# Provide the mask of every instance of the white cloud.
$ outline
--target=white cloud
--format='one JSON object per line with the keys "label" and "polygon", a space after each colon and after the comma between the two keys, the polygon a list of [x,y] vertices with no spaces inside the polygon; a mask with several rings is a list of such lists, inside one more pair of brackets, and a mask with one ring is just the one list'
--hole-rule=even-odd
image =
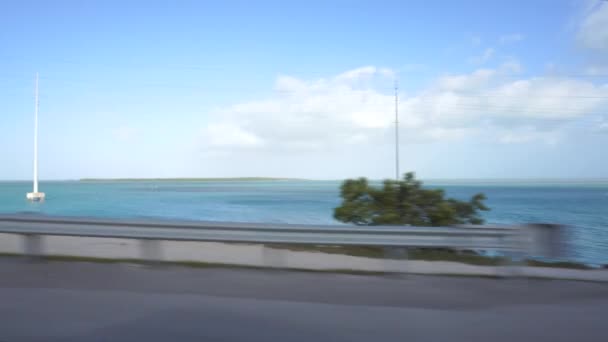
{"label": "white cloud", "polygon": [[524,38],[525,37],[521,34],[517,33],[513,34],[509,34],[503,35],[499,38],[499,42],[502,44],[510,44],[519,42],[523,40]]}
{"label": "white cloud", "polygon": [[224,147],[235,147],[239,148],[244,147],[254,147],[263,146],[264,144],[263,140],[254,134],[239,126],[231,123],[212,123],[205,128],[203,132],[210,146],[223,148]]}
{"label": "white cloud", "polygon": [[203,137],[205,146],[212,148],[218,147],[227,148],[243,147],[276,150],[313,150],[344,143],[354,144],[368,141],[378,132],[391,125],[391,117],[394,113],[392,96],[383,94],[373,89],[360,85],[359,81],[372,77],[382,77],[386,80],[392,80],[392,73],[385,69],[370,67],[365,67],[346,72],[332,78],[306,81],[284,76],[278,78],[275,85],[278,94],[271,99],[237,104],[212,113],[212,123],[206,127]]}
{"label": "white cloud", "polygon": [[[276,152],[320,151],[329,153],[365,146],[393,143],[394,98],[390,89],[393,81],[392,72],[382,68],[364,67],[330,77],[313,80],[304,80],[287,76],[278,77],[275,84],[276,94],[267,99],[236,104],[210,113],[209,124],[204,130],[202,142],[205,149],[227,151],[250,150]],[[494,69],[481,69],[465,74],[440,77],[429,87],[409,96],[400,94],[400,131],[403,142],[440,142],[472,138],[479,135],[504,143],[528,143],[536,141],[549,144],[556,144],[561,136],[555,133],[561,125],[608,107],[608,85],[596,85],[588,80],[538,77],[517,79],[517,73],[522,67],[512,60]],[[378,78],[387,85],[380,90],[362,81],[371,78]]]}
{"label": "white cloud", "polygon": [[439,89],[447,91],[459,91],[474,90],[487,85],[496,73],[496,71],[492,69],[479,69],[470,74],[459,75],[451,76],[445,76],[439,79],[438,81]]}
{"label": "white cloud", "polygon": [[293,92],[302,91],[306,89],[307,85],[306,83],[296,78],[288,76],[279,76],[276,81],[275,89],[280,92]]}
{"label": "white cloud", "polygon": [[348,82],[357,81],[375,76],[394,77],[393,71],[387,68],[378,68],[374,66],[365,66],[345,72],[335,77],[335,81],[341,82],[345,81]]}
{"label": "white cloud", "polygon": [[486,48],[480,55],[471,57],[469,60],[470,63],[477,64],[483,64],[487,62],[494,56],[495,50],[492,48]]}
{"label": "white cloud", "polygon": [[594,50],[608,52],[608,2],[600,1],[589,11],[580,24],[577,38],[580,44],[585,47]]}
{"label": "white cloud", "polygon": [[526,126],[516,129],[503,132],[499,135],[499,142],[506,144],[520,144],[533,142],[538,141],[542,142],[549,145],[554,145],[558,143],[559,137],[559,132],[553,131],[541,131],[536,128],[532,126]]}

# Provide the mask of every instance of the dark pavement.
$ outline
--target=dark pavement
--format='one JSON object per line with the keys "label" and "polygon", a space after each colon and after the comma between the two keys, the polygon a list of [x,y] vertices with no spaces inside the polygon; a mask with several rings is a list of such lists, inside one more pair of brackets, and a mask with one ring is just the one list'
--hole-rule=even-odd
{"label": "dark pavement", "polygon": [[67,262],[33,263],[3,256],[0,260],[0,341],[329,341],[575,341],[607,341],[608,284],[567,281],[512,279],[501,280],[468,277],[394,276],[376,276],[236,269],[203,269],[176,267],[160,268],[121,264],[102,264]]}

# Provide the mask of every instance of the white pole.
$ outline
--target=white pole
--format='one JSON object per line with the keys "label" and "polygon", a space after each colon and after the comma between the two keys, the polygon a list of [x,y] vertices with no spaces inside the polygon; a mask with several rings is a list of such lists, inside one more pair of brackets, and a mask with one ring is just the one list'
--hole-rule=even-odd
{"label": "white pole", "polygon": [[399,80],[395,79],[395,178],[397,181],[400,179],[399,170],[399,126],[398,103],[398,81]]}
{"label": "white pole", "polygon": [[34,141],[34,168],[33,191],[34,193],[38,193],[38,118],[39,102],[38,77],[38,73],[36,73],[35,90],[35,118]]}

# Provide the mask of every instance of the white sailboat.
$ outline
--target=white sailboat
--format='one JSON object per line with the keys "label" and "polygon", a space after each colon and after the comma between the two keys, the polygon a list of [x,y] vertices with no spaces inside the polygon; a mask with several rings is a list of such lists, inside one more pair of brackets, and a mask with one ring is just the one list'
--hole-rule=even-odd
{"label": "white sailboat", "polygon": [[34,165],[33,188],[33,192],[27,193],[27,199],[33,201],[42,201],[45,197],[45,193],[39,192],[38,185],[38,118],[39,104],[38,81],[38,73],[36,74],[35,91],[35,116],[34,139]]}

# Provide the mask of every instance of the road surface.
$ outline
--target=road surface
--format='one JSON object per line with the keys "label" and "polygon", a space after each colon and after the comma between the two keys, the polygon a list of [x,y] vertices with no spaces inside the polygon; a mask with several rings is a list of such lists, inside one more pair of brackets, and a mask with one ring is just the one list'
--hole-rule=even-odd
{"label": "road surface", "polygon": [[466,277],[406,276],[402,277],[233,269],[203,269],[176,267],[147,267],[124,264],[103,264],[68,262],[34,263],[4,256],[0,261],[0,341],[308,341],[490,341],[494,342],[507,341],[608,341],[608,331],[605,324],[608,315],[608,284],[582,282],[515,279],[502,280]]}

